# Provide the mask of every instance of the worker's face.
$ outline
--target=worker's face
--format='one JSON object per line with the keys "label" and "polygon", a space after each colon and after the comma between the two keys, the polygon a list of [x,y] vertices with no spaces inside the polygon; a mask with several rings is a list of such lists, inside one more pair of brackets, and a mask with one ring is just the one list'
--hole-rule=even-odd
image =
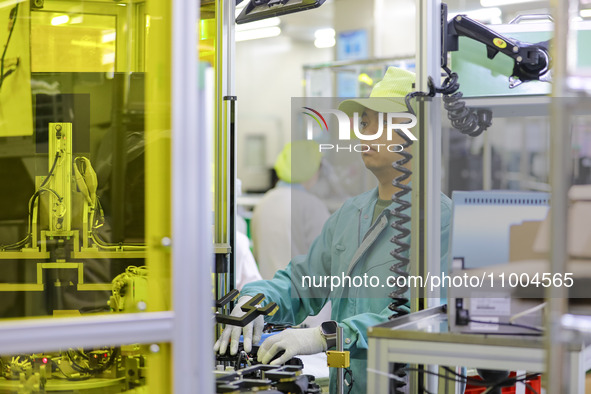
{"label": "worker's face", "polygon": [[[390,151],[400,149],[397,145],[401,145],[405,143],[404,139],[397,134],[396,132],[392,133],[392,140],[387,139],[386,125],[387,117],[384,113],[383,120],[383,131],[381,135],[378,139],[371,141],[360,141],[369,146],[369,150],[362,152],[362,158],[366,167],[373,172],[392,169],[392,163],[402,158],[400,154]],[[375,135],[380,127],[379,120],[379,113],[369,109],[365,109],[362,115],[359,127],[359,131],[364,134]],[[405,123],[406,119],[393,118],[392,123]]]}

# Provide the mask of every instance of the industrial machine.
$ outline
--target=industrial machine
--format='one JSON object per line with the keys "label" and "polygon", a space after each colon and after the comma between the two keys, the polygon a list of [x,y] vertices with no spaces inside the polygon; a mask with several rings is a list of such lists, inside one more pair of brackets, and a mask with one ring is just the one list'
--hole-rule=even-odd
{"label": "industrial machine", "polygon": [[[451,332],[470,333],[541,335],[542,315],[541,301],[537,299],[519,299],[511,292],[518,287],[519,274],[508,272],[504,275],[502,269],[495,270],[495,266],[506,267],[511,260],[511,254],[516,255],[516,251],[511,252],[511,247],[528,249],[527,240],[534,240],[538,227],[528,226],[528,222],[541,221],[547,216],[550,194],[541,192],[497,191],[474,191],[472,192],[454,192],[452,197],[453,203],[452,238],[450,247],[452,258],[450,276],[475,275],[484,274],[486,278],[479,285],[449,286],[448,293],[448,319]],[[506,279],[506,283],[499,282]]]}
{"label": "industrial machine", "polygon": [[[73,141],[76,136],[70,123],[49,123],[48,138],[49,173],[36,177],[37,187],[29,200],[25,236],[19,241],[0,246],[0,259],[29,266],[33,262],[35,275],[22,283],[1,283],[0,290],[6,293],[23,292],[25,297],[24,314],[51,314],[55,316],[79,316],[85,305],[78,302],[85,299],[100,311],[129,312],[145,309],[147,298],[147,279],[145,267],[129,266],[111,282],[97,283],[96,278],[85,274],[86,261],[105,261],[104,268],[108,269],[110,259],[129,259],[136,261],[144,258],[145,246],[139,243],[114,243],[105,241],[99,229],[108,225],[97,192],[97,176],[89,159],[73,152]],[[39,393],[74,390],[78,392],[121,392],[145,384],[145,350],[139,345],[82,349],[74,348],[50,353],[11,355],[3,355],[0,361],[0,392]],[[34,298],[45,298],[45,305],[34,305]],[[85,293],[96,293],[93,297],[84,297]],[[107,303],[106,292],[112,293]],[[110,276],[109,271],[102,276]],[[33,301],[27,300],[30,295]]]}

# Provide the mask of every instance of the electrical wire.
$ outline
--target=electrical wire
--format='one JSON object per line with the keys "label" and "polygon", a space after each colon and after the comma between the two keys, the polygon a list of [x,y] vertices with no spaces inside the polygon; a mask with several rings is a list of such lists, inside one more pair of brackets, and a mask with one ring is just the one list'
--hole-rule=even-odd
{"label": "electrical wire", "polygon": [[[100,236],[96,230],[104,224],[104,213],[99,199],[97,195],[97,202],[93,208],[93,212],[91,222],[92,222],[91,239],[99,246],[104,249],[111,250],[115,250],[119,249],[124,250],[145,250],[146,245],[142,243],[109,243],[103,240]],[[96,217],[97,211],[99,212],[99,218]]]}
{"label": "electrical wire", "polygon": [[[402,145],[403,149],[397,152],[402,158],[392,163],[392,166],[400,175],[393,180],[392,185],[399,190],[392,197],[393,202],[396,203],[396,207],[391,211],[392,216],[395,218],[391,226],[397,232],[389,241],[397,246],[389,253],[396,261],[389,269],[398,276],[408,277],[409,274],[407,268],[410,262],[408,254],[410,248],[410,244],[404,240],[411,234],[407,224],[411,220],[410,216],[403,212],[411,207],[410,198],[407,202],[403,197],[412,191],[411,186],[407,183],[408,178],[412,175],[412,171],[405,166],[412,160],[412,155],[404,149],[411,146],[413,142],[407,135],[398,130],[395,130],[404,141]],[[394,312],[390,317],[391,319],[408,314],[408,312],[405,308],[409,301],[406,297],[408,286],[394,288],[396,289],[388,295],[392,300],[388,308]],[[407,383],[403,380],[392,383],[395,394],[403,393],[402,389]]]}
{"label": "electrical wire", "polygon": [[61,367],[61,365],[54,360],[51,360],[51,361],[59,371],[67,380],[72,381],[76,381],[85,380],[91,377],[89,376],[91,375],[81,375],[77,377],[70,375],[64,371]]}
{"label": "electrical wire", "polygon": [[520,324],[511,323],[499,322],[486,321],[476,320],[470,319],[469,322],[474,323],[483,324],[496,325],[527,329],[538,332],[543,334],[544,330],[537,327]]}
{"label": "electrical wire", "polygon": [[509,318],[509,322],[512,323],[516,320],[522,317],[535,312],[542,309],[546,306],[546,302],[545,302],[536,306],[517,313]]}
{"label": "electrical wire", "polygon": [[0,90],[6,77],[11,74],[15,70],[18,65],[18,59],[16,65],[14,69],[10,70],[5,73],[4,71],[5,63],[5,59],[8,47],[16,24],[18,14],[18,10],[19,4],[17,3],[14,8],[10,11],[9,21],[12,20],[12,25],[11,25],[7,40],[3,52],[2,57],[0,60]]}
{"label": "electrical wire", "polygon": [[[352,390],[355,380],[354,380],[352,371],[348,368],[345,368],[344,375],[344,379],[346,383],[349,387],[347,394],[350,394]],[[349,375],[350,381],[348,382],[346,382],[347,375]]]}
{"label": "electrical wire", "polygon": [[53,163],[49,172],[47,176],[42,183],[39,188],[43,188],[45,185],[53,175],[54,171],[58,161],[61,156],[59,151],[57,151]]}
{"label": "electrical wire", "polygon": [[[103,372],[112,366],[116,358],[119,354],[119,348],[114,348],[111,353],[107,362],[100,366],[96,368],[91,368],[88,366],[83,366],[79,364],[75,361],[75,358],[72,354],[72,350],[68,350],[66,353],[71,362],[72,368],[78,372],[83,373],[87,373],[94,374]],[[89,360],[89,356],[79,350],[75,350],[74,352],[81,355],[81,357],[86,360]]]}
{"label": "electrical wire", "polygon": [[464,101],[460,100],[464,95],[459,91],[458,74],[450,70],[447,66],[442,66],[447,75],[440,87],[437,87],[431,77],[428,78],[428,82],[429,92],[412,92],[405,97],[405,102],[410,113],[415,114],[410,103],[411,100],[418,97],[434,97],[436,93],[441,93],[444,106],[448,113],[448,118],[451,122],[452,126],[463,134],[474,137],[478,136],[492,125],[492,113],[490,110],[481,108],[469,108]]}
{"label": "electrical wire", "polygon": [[40,186],[35,192],[29,201],[28,206],[28,227],[26,237],[15,243],[7,245],[0,245],[0,250],[10,250],[19,249],[23,247],[28,242],[32,235],[32,225],[33,219],[32,215],[35,202],[41,193],[46,192],[50,192],[55,195],[59,202],[63,201],[62,197],[58,193],[52,189],[46,188],[45,187],[51,176],[52,176],[58,161],[61,155],[57,151],[51,168],[48,174]]}

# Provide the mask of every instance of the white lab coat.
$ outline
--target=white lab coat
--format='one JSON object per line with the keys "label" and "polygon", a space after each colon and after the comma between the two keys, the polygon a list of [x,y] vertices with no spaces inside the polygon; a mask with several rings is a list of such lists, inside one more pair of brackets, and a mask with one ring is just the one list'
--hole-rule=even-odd
{"label": "white lab coat", "polygon": [[236,287],[239,291],[247,283],[263,279],[262,278],[250,249],[249,238],[244,234],[238,231],[237,230],[236,235]]}
{"label": "white lab coat", "polygon": [[256,206],[253,213],[251,230],[254,246],[254,255],[264,279],[271,280],[277,270],[284,269],[295,255],[306,255],[312,243],[320,233],[324,224],[330,215],[326,205],[316,196],[308,192],[301,185],[290,185],[281,181],[278,186],[268,192]]}

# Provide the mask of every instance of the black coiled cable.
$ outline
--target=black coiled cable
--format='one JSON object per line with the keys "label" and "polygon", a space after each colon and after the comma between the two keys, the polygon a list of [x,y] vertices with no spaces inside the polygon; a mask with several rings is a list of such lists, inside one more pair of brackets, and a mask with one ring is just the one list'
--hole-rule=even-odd
{"label": "black coiled cable", "polygon": [[[492,111],[485,109],[468,108],[462,99],[463,95],[459,90],[458,74],[451,71],[448,67],[444,66],[447,75],[441,87],[436,87],[431,77],[428,81],[429,92],[413,92],[406,95],[405,102],[408,110],[411,114],[416,115],[410,103],[415,97],[434,97],[436,93],[442,93],[444,106],[453,127],[465,135],[476,137],[486,130],[492,123]],[[412,218],[403,212],[411,207],[411,203],[402,198],[413,190],[408,184],[403,183],[412,175],[412,171],[405,167],[412,159],[412,155],[404,150],[397,153],[403,157],[391,165],[401,174],[393,180],[393,185],[400,190],[393,195],[392,199],[397,205],[391,214],[396,218],[390,227],[398,231],[391,241],[397,246],[390,254],[398,261],[389,269],[399,276],[409,277],[407,268],[410,262],[409,255],[410,244],[405,241],[411,231],[406,225]],[[393,300],[388,308],[394,312],[389,318],[392,319],[409,313],[405,307],[410,300],[405,296],[409,285],[398,287],[388,296]],[[407,385],[403,381],[394,380],[390,383],[395,394],[404,394],[402,388]],[[401,378],[405,377],[404,364],[395,363],[392,367],[394,374]],[[396,130],[404,141],[403,148],[411,147],[412,142],[404,133]]]}
{"label": "black coiled cable", "polygon": [[[458,129],[462,133],[474,137],[479,135],[492,124],[492,111],[485,109],[472,109],[467,107],[464,101],[460,100],[463,95],[459,91],[458,75],[444,65],[447,75],[441,87],[436,87],[431,77],[428,81],[429,92],[413,92],[406,95],[405,102],[408,110],[411,114],[415,115],[410,101],[417,97],[433,97],[437,92],[442,94],[445,108],[454,128]],[[391,240],[397,247],[390,254],[398,261],[389,269],[399,276],[408,277],[407,267],[410,262],[408,252],[411,246],[403,240],[410,234],[410,230],[406,224],[410,221],[410,217],[403,212],[411,207],[411,203],[402,198],[411,191],[411,187],[403,182],[412,175],[412,171],[405,167],[412,159],[412,155],[403,149],[399,153],[403,158],[391,164],[401,175],[394,179],[393,185],[399,189],[391,199],[398,204],[391,214],[396,218],[391,226],[398,232]],[[407,310],[403,307],[407,305],[409,300],[405,296],[409,286],[397,288],[388,296],[394,300],[388,307],[394,312],[390,319],[407,314]],[[397,130],[397,132],[404,140],[403,148],[411,147],[412,141],[405,134]]]}
{"label": "black coiled cable", "polygon": [[462,101],[463,94],[459,90],[458,74],[451,71],[448,67],[444,66],[443,68],[447,74],[441,87],[437,87],[430,76],[428,82],[429,92],[413,92],[407,95],[405,99],[408,110],[414,115],[415,113],[410,104],[410,100],[416,97],[434,97],[436,93],[441,93],[443,101],[444,107],[448,113],[448,118],[451,122],[452,126],[463,134],[474,137],[478,136],[492,125],[492,111],[482,108],[471,108],[466,105],[465,101]]}
{"label": "black coiled cable", "polygon": [[[397,153],[403,157],[391,164],[394,168],[401,174],[393,180],[392,185],[399,189],[393,196],[392,199],[396,204],[396,208],[391,212],[395,219],[390,226],[398,232],[389,240],[397,246],[390,254],[398,261],[389,269],[398,276],[408,277],[409,274],[406,268],[410,262],[408,254],[411,245],[403,240],[410,234],[410,229],[406,224],[411,220],[410,216],[404,213],[411,205],[410,201],[405,200],[403,197],[411,192],[411,186],[404,182],[412,175],[412,171],[404,166],[412,160],[412,155],[408,151],[404,150],[412,145],[412,141],[403,133],[396,130],[399,136],[404,139],[403,148],[405,148]],[[394,300],[389,306],[389,309],[395,312],[390,319],[407,314],[407,310],[403,308],[409,301],[405,296],[409,286],[398,287],[388,296]]]}
{"label": "black coiled cable", "polygon": [[[397,153],[403,157],[391,164],[394,168],[401,174],[393,180],[393,185],[401,190],[393,195],[392,199],[396,204],[396,208],[392,211],[392,215],[396,218],[390,226],[397,231],[396,235],[389,240],[397,246],[390,254],[398,261],[389,268],[398,276],[408,277],[407,267],[410,262],[408,254],[411,245],[403,240],[410,234],[410,230],[406,224],[410,221],[411,217],[403,212],[411,207],[410,199],[409,202],[402,198],[411,192],[411,186],[407,184],[403,183],[412,175],[412,171],[404,166],[412,160],[412,155],[403,149]],[[404,307],[408,304],[409,300],[405,296],[408,289],[408,285],[403,287],[396,287],[394,291],[388,296],[393,299],[388,308],[394,312],[390,317],[391,319],[408,314],[408,312]],[[396,394],[404,394],[403,387],[407,385],[403,381],[391,380],[391,390]],[[405,374],[403,369],[407,365],[395,363],[393,366],[394,371],[400,378],[404,378]],[[398,135],[405,140],[401,147],[406,148],[412,146],[412,141],[403,133],[397,130]],[[405,279],[405,283],[409,282]]]}
{"label": "black coiled cable", "polygon": [[461,100],[463,94],[459,91],[458,74],[445,67],[444,68],[448,75],[445,79],[441,88],[434,88],[435,92],[442,93],[444,106],[448,113],[448,119],[450,119],[452,126],[463,134],[474,137],[478,136],[492,125],[492,111],[481,108],[471,108],[467,107],[465,102]]}

